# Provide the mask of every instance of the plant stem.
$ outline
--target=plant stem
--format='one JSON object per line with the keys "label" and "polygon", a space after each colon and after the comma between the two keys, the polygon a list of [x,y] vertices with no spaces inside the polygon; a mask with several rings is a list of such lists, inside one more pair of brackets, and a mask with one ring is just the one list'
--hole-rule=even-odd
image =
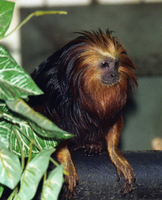
{"label": "plant stem", "polygon": [[29,154],[27,163],[27,167],[30,161],[32,156],[32,150],[33,142],[35,141],[31,140]]}
{"label": "plant stem", "polygon": [[26,18],[18,25],[9,33],[3,37],[1,38],[0,39],[1,40],[7,37],[13,33],[15,31],[20,28],[26,23],[34,16],[37,16],[35,17],[40,16],[41,16],[49,14],[67,14],[67,12],[65,11],[38,11],[34,12],[27,16],[29,17]]}
{"label": "plant stem", "polygon": [[42,200],[42,195],[44,192],[43,193],[44,189],[45,182],[47,178],[47,170],[44,174],[43,180],[42,191],[41,198]]}
{"label": "plant stem", "polygon": [[[52,158],[50,158],[50,160],[56,167],[60,165]],[[63,170],[63,174],[68,176],[70,174],[65,170]]]}
{"label": "plant stem", "polygon": [[18,191],[18,187],[16,187],[10,195],[7,200],[13,200],[14,196],[16,195]]}

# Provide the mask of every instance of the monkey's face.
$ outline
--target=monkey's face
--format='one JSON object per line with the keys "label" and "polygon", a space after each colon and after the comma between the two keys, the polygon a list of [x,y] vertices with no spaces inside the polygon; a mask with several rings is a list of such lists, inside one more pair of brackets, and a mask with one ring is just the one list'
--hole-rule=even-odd
{"label": "monkey's face", "polygon": [[113,37],[105,35],[96,35],[98,36],[90,35],[85,44],[78,47],[81,52],[79,56],[79,59],[76,60],[76,64],[75,66],[76,71],[80,73],[81,71],[81,80],[82,78],[84,83],[85,81],[87,85],[96,82],[101,82],[99,83],[106,87],[111,86],[117,84],[124,79],[126,85],[129,81],[127,80],[131,79],[135,82],[135,79],[133,71],[135,68],[134,64],[126,53],[126,49],[117,41]]}
{"label": "monkey's face", "polygon": [[[83,72],[82,77],[84,81],[88,85],[94,84],[95,82],[101,84],[106,87],[114,85],[120,82],[122,78],[122,72],[124,68],[125,65],[126,67],[128,63],[126,63],[129,58],[126,54],[124,49],[121,50],[123,50],[122,52],[118,52],[114,45],[112,50],[108,49],[106,53],[100,50],[95,48],[93,49],[86,47],[86,51],[82,54],[80,58],[82,59],[82,65],[78,65],[83,69],[84,73]],[[131,61],[129,64],[133,65],[132,64]]]}
{"label": "monkey's face", "polygon": [[119,81],[120,81],[119,71],[118,70],[120,65],[120,61],[119,58],[108,57],[108,58],[103,59],[103,60],[100,64],[101,75],[100,79],[101,77],[101,82],[104,84],[108,85],[112,85],[118,82]]}

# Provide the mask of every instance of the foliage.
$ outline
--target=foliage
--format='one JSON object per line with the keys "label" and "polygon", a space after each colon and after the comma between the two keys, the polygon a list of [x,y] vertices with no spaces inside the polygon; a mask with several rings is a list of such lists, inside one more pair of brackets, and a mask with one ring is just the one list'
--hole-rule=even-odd
{"label": "foliage", "polygon": [[[39,182],[44,175],[43,190],[41,198],[42,200],[50,199],[57,199],[59,193],[63,182],[63,165],[59,166],[51,157],[51,155],[55,150],[55,148],[60,140],[67,139],[73,136],[72,135],[60,129],[45,117],[35,111],[27,105],[26,101],[29,95],[39,95],[43,93],[36,85],[30,77],[16,62],[4,47],[0,46],[0,172],[0,197],[1,197],[6,186],[13,190],[8,199],[15,199],[13,200],[21,199],[25,200],[32,199],[35,195]],[[1,0],[0,3],[0,40],[6,37],[6,32],[10,25],[12,18],[15,4],[12,2]],[[47,14],[65,14],[65,12],[53,11],[47,12],[37,11],[26,18],[16,29],[20,27],[32,17]],[[46,173],[50,160],[57,166],[49,175],[46,180]],[[25,166],[25,157],[29,158]],[[20,182],[20,188],[17,186]]]}

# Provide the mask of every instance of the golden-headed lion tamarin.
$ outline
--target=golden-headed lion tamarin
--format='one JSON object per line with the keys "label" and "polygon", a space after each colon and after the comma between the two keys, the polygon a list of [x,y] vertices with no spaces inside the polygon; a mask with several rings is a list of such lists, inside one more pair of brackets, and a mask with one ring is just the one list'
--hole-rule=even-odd
{"label": "golden-headed lion tamarin", "polygon": [[[59,127],[77,136],[71,140],[85,148],[88,153],[102,151],[102,146],[99,139],[103,139],[106,143],[108,153],[112,162],[116,166],[119,177],[123,173],[125,180],[123,190],[124,194],[132,190],[132,183],[135,177],[133,169],[121,153],[118,148],[119,137],[123,126],[122,111],[126,103],[128,92],[138,86],[136,77],[134,73],[135,67],[133,63],[127,54],[125,49],[116,37],[112,36],[112,32],[108,30],[104,33],[100,30],[97,32],[82,32],[81,35],[66,45],[60,50],[55,53],[40,65],[31,75],[38,86],[44,91],[44,95],[33,98],[32,103],[34,108],[49,118]],[[64,163],[69,176],[65,178],[68,183],[68,187],[71,192],[73,192],[78,180],[78,176],[70,155],[67,145],[64,143],[58,147],[56,155],[60,163]]]}

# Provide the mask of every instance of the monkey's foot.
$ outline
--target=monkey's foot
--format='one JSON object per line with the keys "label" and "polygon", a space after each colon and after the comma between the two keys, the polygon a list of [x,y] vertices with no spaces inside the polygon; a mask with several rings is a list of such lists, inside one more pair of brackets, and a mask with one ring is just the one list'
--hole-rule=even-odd
{"label": "monkey's foot", "polygon": [[101,143],[92,144],[86,143],[88,144],[81,145],[79,146],[74,148],[74,150],[83,149],[81,148],[85,149],[85,155],[100,154],[101,154],[103,147]]}
{"label": "monkey's foot", "polygon": [[133,187],[133,183],[135,180],[135,176],[134,171],[133,169],[127,161],[128,160],[124,159],[123,162],[119,163],[121,164],[115,167],[117,167],[118,178],[119,176],[118,180],[119,182],[120,178],[122,172],[124,176],[124,181],[123,186],[121,192],[125,195],[130,192],[132,191]]}
{"label": "monkey's foot", "polygon": [[58,147],[55,153],[57,158],[60,163],[65,165],[64,168],[65,171],[68,172],[68,175],[65,176],[65,182],[64,186],[65,196],[66,199],[70,199],[73,195],[75,193],[75,189],[77,185],[77,183],[79,179],[74,165],[72,160],[71,155],[66,145],[64,143],[59,146]]}
{"label": "monkey's foot", "polygon": [[65,184],[66,182],[65,188],[66,192],[65,190],[65,195],[66,199],[70,199],[75,193],[75,191],[79,178],[75,168],[73,165],[73,162],[71,166],[67,166],[67,168],[65,165],[65,170],[67,171],[69,175],[66,175],[65,178]]}

